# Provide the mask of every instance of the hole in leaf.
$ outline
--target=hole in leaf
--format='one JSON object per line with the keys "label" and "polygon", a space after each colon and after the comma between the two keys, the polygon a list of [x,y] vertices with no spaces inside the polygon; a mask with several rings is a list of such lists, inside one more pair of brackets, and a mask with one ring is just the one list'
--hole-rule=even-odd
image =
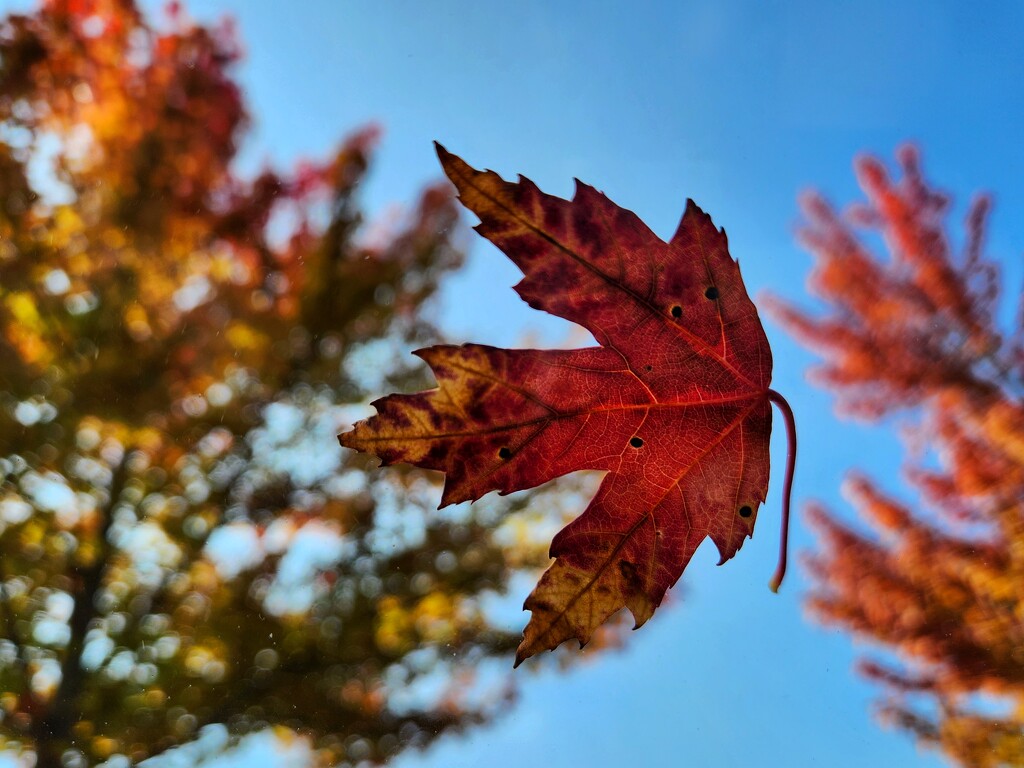
{"label": "hole in leaf", "polygon": [[643,446],[644,442],[642,438],[634,436],[629,441],[630,445],[635,448],[639,448]]}
{"label": "hole in leaf", "polygon": [[706,298],[713,300],[717,299],[719,296],[719,292],[716,286],[711,286],[706,289],[705,294],[704,294]]}
{"label": "hole in leaf", "polygon": [[507,447],[503,447],[499,449],[498,454],[499,458],[504,459],[509,459],[512,455],[511,450]]}
{"label": "hole in leaf", "polygon": [[644,367],[645,371],[651,372],[653,369],[651,365],[645,365]]}
{"label": "hole in leaf", "polygon": [[752,507],[745,505],[739,509],[739,515],[744,518],[748,518],[752,516],[753,512]]}
{"label": "hole in leaf", "polygon": [[680,305],[675,305],[670,309],[671,315],[675,318],[680,318],[682,314],[682,309]]}

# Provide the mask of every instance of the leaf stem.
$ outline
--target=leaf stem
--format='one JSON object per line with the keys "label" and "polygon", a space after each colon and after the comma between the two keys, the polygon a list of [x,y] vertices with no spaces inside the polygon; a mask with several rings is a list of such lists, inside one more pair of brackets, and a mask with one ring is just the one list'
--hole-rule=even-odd
{"label": "leaf stem", "polygon": [[779,558],[776,570],[770,582],[770,588],[777,593],[786,573],[788,553],[788,534],[791,505],[791,499],[797,447],[797,441],[794,414],[788,402],[783,395],[772,389],[767,389],[767,398],[779,409],[785,423],[788,443],[787,457],[783,490],[783,502]]}

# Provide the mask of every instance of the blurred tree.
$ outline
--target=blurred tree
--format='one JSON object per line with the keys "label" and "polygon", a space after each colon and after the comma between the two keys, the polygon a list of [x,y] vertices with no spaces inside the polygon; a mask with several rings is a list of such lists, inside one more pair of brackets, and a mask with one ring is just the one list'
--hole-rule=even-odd
{"label": "blurred tree", "polygon": [[[965,767],[1024,766],[1024,333],[1019,322],[1007,335],[1000,330],[997,268],[982,255],[988,199],[978,198],[967,212],[965,245],[958,253],[945,226],[950,202],[923,179],[915,150],[906,147],[898,154],[904,178],[891,181],[879,160],[863,158],[855,166],[868,201],[841,217],[818,195],[807,196],[802,240],[818,258],[809,287],[829,305],[825,317],[805,312],[776,300],[770,308],[796,336],[823,353],[826,362],[814,375],[838,394],[840,411],[875,421],[901,411],[914,417],[908,426],[913,458],[906,475],[924,505],[918,511],[886,493],[864,476],[851,477],[847,490],[859,513],[875,531],[871,535],[839,521],[820,506],[811,506],[810,519],[822,538],[822,550],[808,560],[815,585],[808,604],[823,623],[840,627],[888,652],[861,662],[860,670],[887,690],[880,708],[884,719],[910,731],[920,742],[937,747]],[[883,244],[890,257],[879,257],[868,243]]]}
{"label": "blurred tree", "polygon": [[443,274],[462,260],[456,211],[446,186],[427,189],[398,226],[365,233],[355,198],[377,133],[370,128],[350,137],[330,160],[245,180],[231,165],[248,118],[231,69],[240,52],[230,26],[195,26],[171,3],[163,32],[148,24],[131,0],[47,0],[33,14],[8,16],[0,25],[0,714],[0,749],[41,766],[126,765],[191,740],[209,723],[232,737],[270,726],[307,734],[323,763],[374,761],[486,716],[494,700],[472,694],[468,674],[497,653],[506,665],[519,637],[494,621],[487,607],[517,568],[547,563],[542,544],[494,522],[514,501],[430,514],[439,494],[432,476],[413,470],[366,475],[364,459],[340,450],[335,435],[362,413],[368,392],[423,386],[421,369],[401,369],[408,348],[437,340],[419,313]]}

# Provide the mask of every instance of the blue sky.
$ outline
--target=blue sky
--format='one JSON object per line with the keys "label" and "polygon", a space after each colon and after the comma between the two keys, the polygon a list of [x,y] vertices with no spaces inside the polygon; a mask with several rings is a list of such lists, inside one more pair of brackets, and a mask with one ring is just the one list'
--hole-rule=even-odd
{"label": "blue sky", "polygon": [[[1024,242],[1024,142],[1023,4],[924,2],[542,2],[492,3],[466,2],[194,0],[186,5],[200,20],[235,15],[248,55],[240,70],[256,123],[246,154],[250,162],[325,155],[342,133],[373,120],[386,130],[366,197],[373,210],[412,199],[417,189],[440,174],[431,142],[436,139],[477,167],[491,167],[507,178],[522,172],[549,193],[570,196],[573,176],[596,186],[667,238],[691,196],[726,229],[752,296],[768,290],[810,305],[803,286],[812,260],[793,241],[797,194],[811,185],[846,203],[857,193],[850,162],[862,150],[887,156],[905,139],[921,144],[927,174],[956,195],[958,214],[974,190],[989,189],[996,197],[989,249],[1005,264],[1010,286],[1020,286],[1020,251]],[[698,551],[671,603],[625,646],[565,675],[532,675],[522,667],[523,691],[517,706],[493,725],[395,761],[402,768],[480,765],[503,768],[528,764],[611,766],[939,766],[939,757],[918,751],[903,735],[880,729],[870,715],[871,690],[852,674],[852,642],[807,622],[800,603],[807,583],[797,567],[777,597],[766,588],[776,557],[784,442],[781,427],[772,443],[775,474],[755,539],[721,569],[711,545]],[[837,492],[847,470],[857,465],[898,490],[901,447],[889,433],[834,419],[830,396],[805,383],[812,357],[766,321],[775,356],[774,386],[789,398],[797,415],[801,444],[795,500],[823,499],[841,514],[850,514]],[[497,250],[476,237],[469,265],[446,285],[438,311],[452,339],[514,346],[526,335],[561,342],[568,325],[527,308],[511,290],[519,273]],[[790,542],[798,552],[814,541],[798,515]]]}
{"label": "blue sky", "polygon": [[[862,150],[888,155],[905,139],[920,142],[930,176],[957,193],[960,209],[972,191],[985,187],[997,195],[991,250],[1015,264],[1024,236],[1016,211],[1024,208],[1024,148],[1014,127],[1024,123],[1024,56],[1020,51],[1024,7],[1006,2],[982,14],[969,4],[861,2],[470,3],[194,1],[188,5],[199,18],[235,14],[249,55],[241,70],[256,121],[248,157],[283,161],[327,152],[340,133],[372,119],[386,130],[366,199],[373,209],[411,199],[422,183],[440,176],[431,143],[435,138],[476,166],[530,177],[549,193],[571,195],[573,177],[582,178],[641,216],[658,234],[671,235],[687,197],[693,197],[726,229],[752,295],[768,290],[802,301],[810,257],[793,242],[797,193],[812,185],[845,202],[856,193],[850,160]],[[850,671],[854,650],[848,638],[810,625],[801,610],[804,576],[796,568],[778,597],[766,588],[776,557],[780,478],[777,473],[754,540],[721,569],[710,546],[697,553],[671,605],[628,641],[627,647],[565,675],[525,676],[522,699],[497,724],[396,761],[403,768],[480,765],[501,768],[530,764],[612,766],[936,766],[942,761],[874,723],[870,714],[871,690]],[[776,362],[774,386],[789,397],[798,415],[801,443],[796,499],[819,498],[848,513],[837,491],[848,468],[860,465],[896,489],[900,446],[889,434],[834,420],[829,396],[806,385],[805,372],[813,358],[767,322]],[[453,339],[515,345],[527,335],[560,342],[567,324],[531,310],[510,290],[519,273],[497,250],[477,238],[468,267],[447,285],[438,311]],[[798,517],[792,536],[795,550],[810,548],[813,540]],[[773,464],[782,466],[785,444],[778,429]]]}

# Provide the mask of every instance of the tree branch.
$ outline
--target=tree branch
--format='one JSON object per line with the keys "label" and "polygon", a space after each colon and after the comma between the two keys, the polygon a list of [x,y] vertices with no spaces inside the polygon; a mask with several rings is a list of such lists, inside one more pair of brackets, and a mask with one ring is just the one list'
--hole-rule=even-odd
{"label": "tree branch", "polygon": [[81,657],[90,625],[98,614],[96,599],[101,588],[113,549],[107,540],[113,523],[113,511],[124,488],[127,477],[127,461],[131,450],[125,449],[123,456],[115,470],[110,484],[108,501],[103,511],[102,527],[98,534],[98,554],[94,562],[87,566],[73,569],[78,581],[73,612],[69,620],[70,637],[61,667],[61,680],[46,713],[32,721],[32,729],[37,755],[36,768],[49,768],[61,765],[61,754],[77,717],[78,700],[85,683],[85,672],[81,665]]}

